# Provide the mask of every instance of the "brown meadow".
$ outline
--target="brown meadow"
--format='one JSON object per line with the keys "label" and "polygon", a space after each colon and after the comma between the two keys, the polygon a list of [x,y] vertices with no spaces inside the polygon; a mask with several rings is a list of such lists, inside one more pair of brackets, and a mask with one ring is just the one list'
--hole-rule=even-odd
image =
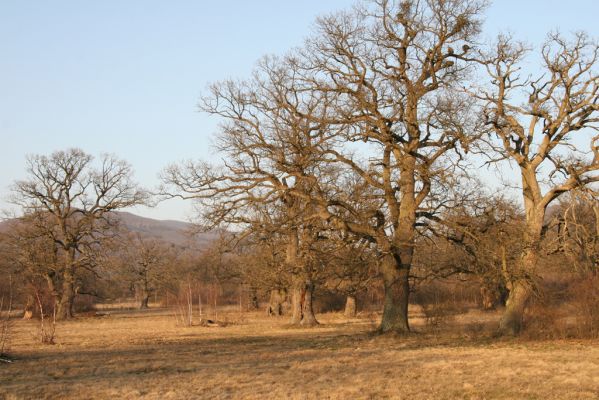
{"label": "brown meadow", "polygon": [[222,326],[177,326],[171,311],[154,309],[149,311],[116,311],[101,317],[82,317],[57,325],[56,346],[42,345],[35,341],[38,328],[37,321],[15,321],[10,352],[16,357],[13,363],[0,365],[0,399],[100,399],[111,398],[134,399],[245,398],[255,399],[274,398],[309,399],[313,398],[466,399],[594,399],[599,397],[599,348],[594,341],[528,341],[512,339],[494,339],[490,333],[496,326],[498,315],[473,311],[457,318],[441,334],[430,330],[416,311],[413,323],[416,333],[406,336],[372,334],[379,316],[363,314],[352,320],[333,313],[318,315],[321,325],[307,329],[289,328],[287,318],[269,318],[260,313],[241,313],[230,310],[222,312]]}

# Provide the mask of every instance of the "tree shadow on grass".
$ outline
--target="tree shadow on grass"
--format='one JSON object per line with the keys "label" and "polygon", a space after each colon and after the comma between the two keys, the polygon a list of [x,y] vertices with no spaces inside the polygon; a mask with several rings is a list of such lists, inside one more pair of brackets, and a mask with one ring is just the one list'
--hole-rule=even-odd
{"label": "tree shadow on grass", "polygon": [[[314,365],[328,368],[332,360],[341,376],[350,375],[356,371],[346,363],[359,363],[368,358],[367,371],[384,371],[388,360],[384,357],[387,351],[406,351],[443,348],[475,347],[488,345],[494,341],[489,338],[469,338],[456,334],[435,334],[421,330],[407,336],[381,335],[366,329],[348,332],[347,327],[342,325],[324,326],[329,329],[287,329],[274,334],[238,331],[230,332],[223,330],[218,333],[220,337],[201,336],[203,332],[165,339],[150,336],[140,337],[140,341],[110,348],[68,349],[59,352],[38,350],[17,354],[17,360],[10,367],[0,369],[0,381],[7,383],[0,392],[17,393],[25,397],[47,397],[44,391],[50,390],[58,396],[75,387],[101,387],[106,389],[130,386],[151,387],[154,381],[179,381],[188,379],[217,380],[224,376],[233,381],[244,381],[266,376],[275,381],[282,376],[294,383],[298,378],[292,376],[300,371],[304,375],[313,372],[303,370],[303,365]],[[414,352],[405,360],[414,363],[425,362],[432,356]],[[345,360],[339,365],[335,364],[336,359]]]}

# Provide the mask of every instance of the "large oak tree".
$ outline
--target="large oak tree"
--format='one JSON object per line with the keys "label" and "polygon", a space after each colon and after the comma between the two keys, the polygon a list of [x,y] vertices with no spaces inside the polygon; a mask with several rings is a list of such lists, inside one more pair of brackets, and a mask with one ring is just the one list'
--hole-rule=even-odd
{"label": "large oak tree", "polygon": [[20,206],[23,214],[21,218],[25,223],[35,226],[37,232],[49,239],[53,248],[50,252],[56,254],[58,260],[55,272],[59,279],[60,284],[52,288],[57,302],[57,319],[67,319],[73,317],[73,302],[77,292],[77,281],[79,270],[85,268],[92,269],[95,264],[95,254],[103,239],[114,233],[113,225],[117,221],[111,217],[111,212],[123,208],[143,203],[148,195],[131,180],[132,170],[129,164],[110,155],[103,156],[97,166],[93,163],[93,157],[79,149],[70,149],[63,151],[57,151],[48,156],[42,155],[32,155],[27,157],[27,179],[14,182],[12,201]]}
{"label": "large oak tree", "polygon": [[[343,133],[339,137],[346,145],[337,149],[326,149],[328,156],[352,171],[368,189],[370,196],[376,196],[380,205],[369,218],[358,221],[341,216],[364,215],[343,202],[320,202],[320,215],[338,227],[373,241],[382,257],[381,269],[385,290],[384,308],[380,331],[409,332],[408,314],[409,280],[418,228],[443,208],[444,183],[451,174],[452,167],[461,158],[460,149],[467,149],[479,129],[471,113],[471,102],[459,93],[460,86],[466,82],[471,62],[469,55],[480,29],[480,19],[485,2],[475,0],[419,1],[400,1],[377,0],[348,12],[319,19],[316,36],[308,43],[299,62],[303,69],[304,85],[334,101],[321,120]],[[348,144],[366,142],[365,148],[361,152]]]}
{"label": "large oak tree", "polygon": [[534,282],[537,275],[542,241],[547,231],[546,209],[559,197],[578,188],[588,187],[599,180],[599,136],[595,134],[599,126],[599,73],[597,69],[599,46],[582,33],[578,33],[570,41],[558,34],[551,34],[541,49],[539,70],[531,77],[523,76],[522,67],[527,51],[526,47],[505,36],[499,38],[494,50],[490,52],[484,62],[491,83],[490,87],[481,89],[476,96],[484,102],[483,117],[489,128],[489,142],[493,150],[491,158],[495,161],[510,160],[518,172],[525,216],[523,247],[519,262],[512,270],[509,285],[510,292],[505,313],[501,322],[501,330],[508,334],[517,334],[521,329],[524,309],[534,290]]}

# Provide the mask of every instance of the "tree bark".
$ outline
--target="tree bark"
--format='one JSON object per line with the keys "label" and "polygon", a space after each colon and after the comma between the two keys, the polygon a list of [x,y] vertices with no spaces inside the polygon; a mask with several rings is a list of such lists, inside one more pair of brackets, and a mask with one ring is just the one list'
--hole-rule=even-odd
{"label": "tree bark", "polygon": [[507,298],[505,311],[500,321],[499,333],[505,335],[517,335],[521,332],[525,308],[533,292],[534,284],[533,279],[535,275],[540,253],[539,248],[542,237],[543,224],[545,216],[545,208],[534,199],[540,197],[534,193],[540,193],[536,179],[532,174],[523,174],[523,183],[526,223],[524,234],[524,249],[519,263],[516,267],[516,271],[513,271],[507,275],[509,293]]}
{"label": "tree bark", "polygon": [[292,314],[290,323],[294,325],[298,325],[301,321],[303,317],[302,312],[302,295],[303,297],[302,291],[302,287],[295,285],[292,290],[292,295],[291,293],[292,301]]}
{"label": "tree bark", "polygon": [[526,305],[532,293],[530,285],[523,281],[514,282],[506,303],[506,309],[500,321],[500,325],[499,330],[501,334],[515,336],[521,332],[523,321],[523,317]]}
{"label": "tree bark", "polygon": [[302,318],[299,325],[306,326],[313,326],[319,324],[315,316],[313,309],[313,301],[314,285],[311,280],[306,280],[303,292],[302,311]]}
{"label": "tree bark", "polygon": [[149,307],[148,305],[150,296],[148,291],[143,291],[141,296],[140,309],[148,309]]}
{"label": "tree bark", "polygon": [[408,320],[409,282],[409,268],[404,267],[392,257],[388,256],[383,262],[382,267],[383,282],[385,291],[383,315],[379,329],[381,333],[394,331],[400,333],[406,333],[410,331]]}
{"label": "tree bark", "polygon": [[[392,211],[392,218],[394,222],[395,232],[390,241],[384,243],[383,248],[387,254],[382,262],[382,274],[385,293],[383,314],[379,331],[383,333],[392,331],[402,334],[410,332],[408,318],[409,288],[409,274],[413,258],[415,234],[416,211],[418,207],[415,188],[416,188],[415,178],[416,158],[404,153],[400,168],[400,184],[401,202]],[[417,144],[419,133],[416,127],[418,124],[416,100],[412,99],[408,102],[407,111],[408,121],[415,121],[408,125],[411,140]],[[397,204],[394,191],[388,186],[386,192],[387,204]],[[388,185],[392,186],[390,172],[386,172]],[[400,160],[399,154],[396,158]]]}
{"label": "tree bark", "polygon": [[348,318],[354,318],[356,315],[356,309],[357,311],[356,302],[356,297],[353,295],[348,295],[346,298],[346,302],[344,312],[344,316]]}
{"label": "tree bark", "polygon": [[146,276],[144,276],[144,280],[142,283],[143,286],[140,287],[140,309],[147,309],[150,307],[148,306],[150,295],[150,290],[148,281]]}
{"label": "tree bark", "polygon": [[73,311],[73,304],[75,295],[74,286],[74,275],[72,266],[65,269],[63,277],[62,291],[56,312],[56,320],[65,320],[74,318]]}
{"label": "tree bark", "polygon": [[[304,291],[302,279],[300,276],[294,276],[291,296],[292,302],[292,314],[290,323],[297,326],[301,321],[303,317],[303,301]],[[289,233],[286,251],[286,262],[289,268],[296,274],[303,272],[300,267],[298,258],[299,242],[298,231],[295,229],[291,229]]]}
{"label": "tree bark", "polygon": [[500,334],[513,336],[517,335],[521,332],[522,328],[524,313],[528,302],[533,292],[533,278],[538,260],[538,253],[537,244],[531,244],[529,248],[525,251],[522,258],[520,267],[511,280],[505,311],[500,321],[500,325],[499,330]]}

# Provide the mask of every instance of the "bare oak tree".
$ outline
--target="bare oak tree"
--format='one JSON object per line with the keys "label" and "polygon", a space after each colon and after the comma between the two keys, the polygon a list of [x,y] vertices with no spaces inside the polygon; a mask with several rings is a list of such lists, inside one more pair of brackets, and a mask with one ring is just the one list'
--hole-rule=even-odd
{"label": "bare oak tree", "polygon": [[27,179],[15,183],[13,187],[13,202],[21,207],[24,219],[35,225],[38,230],[51,241],[60,263],[59,274],[61,278],[61,287],[55,289],[58,294],[57,319],[67,319],[73,317],[73,303],[77,290],[76,283],[79,269],[93,267],[94,263],[93,253],[98,247],[105,235],[112,232],[111,226],[115,222],[110,217],[110,212],[122,208],[143,203],[147,198],[146,193],[138,188],[131,180],[132,169],[126,162],[109,155],[104,156],[96,169],[93,163],[93,158],[79,149],[53,152],[50,156],[34,155],[27,157]]}
{"label": "bare oak tree", "polygon": [[[24,318],[29,319],[39,312],[35,294],[48,293],[56,300],[60,300],[60,293],[59,289],[63,280],[60,273],[61,269],[57,248],[53,240],[46,235],[44,230],[39,229],[29,221],[21,219],[9,220],[7,232],[0,236],[4,245],[2,251],[4,265],[14,271],[21,284],[24,303]],[[47,311],[52,313],[56,304],[46,304]],[[42,296],[46,300],[46,296]]]}
{"label": "bare oak tree", "polygon": [[[506,310],[501,321],[501,331],[507,334],[517,334],[521,329],[524,310],[533,291],[541,243],[547,228],[546,209],[561,195],[599,180],[599,136],[592,136],[599,126],[599,75],[596,70],[599,47],[584,34],[579,32],[570,42],[558,34],[551,34],[541,50],[540,76],[533,78],[522,78],[521,66],[527,51],[523,44],[515,43],[508,37],[500,37],[495,49],[485,61],[486,70],[491,80],[491,88],[481,90],[476,96],[484,102],[484,118],[490,129],[491,144],[495,152],[494,160],[509,160],[517,166],[521,180],[521,193],[523,200],[525,216],[524,245],[519,264],[512,273]],[[585,138],[591,142],[586,151],[581,143]]]}
{"label": "bare oak tree", "polygon": [[[304,114],[310,115],[328,105],[318,93],[303,95],[295,87],[293,65],[271,59],[263,59],[252,79],[240,82],[226,81],[211,86],[211,94],[204,99],[201,109],[224,120],[219,129],[217,148],[226,159],[221,166],[190,162],[169,167],[164,171],[163,180],[172,188],[164,191],[177,196],[196,199],[201,204],[207,226],[234,225],[235,229],[250,232],[252,228],[264,229],[264,224],[270,224],[271,233],[285,238],[286,253],[285,262],[290,270],[295,270],[293,288],[294,310],[291,323],[312,325],[316,323],[310,304],[313,283],[309,275],[308,257],[301,255],[309,246],[308,242],[316,233],[313,228],[321,221],[314,216],[309,199],[316,183],[315,176],[321,176],[327,164],[319,158],[325,153],[321,150],[333,135],[323,132],[323,123],[310,121]],[[263,218],[265,210],[276,213],[276,226]],[[300,108],[303,113],[291,112],[284,105],[291,102],[294,106],[293,111]],[[308,307],[302,311],[302,303]]]}
{"label": "bare oak tree", "polygon": [[[319,19],[316,37],[308,43],[298,63],[302,66],[304,85],[333,101],[320,121],[327,121],[329,130],[335,128],[343,133],[337,137],[347,145],[340,148],[325,150],[328,156],[351,170],[367,188],[370,197],[377,196],[379,206],[368,217],[341,201],[330,202],[320,201],[320,216],[337,227],[373,241],[382,257],[381,271],[385,289],[384,308],[380,331],[409,332],[408,314],[409,280],[418,225],[439,210],[438,186],[451,172],[451,166],[460,159],[460,147],[467,149],[478,128],[469,111],[470,101],[459,95],[457,90],[467,77],[470,63],[468,57],[480,28],[480,14],[485,5],[483,1],[395,1],[379,0],[347,13],[342,13]],[[363,142],[364,159],[360,159],[354,143]],[[361,221],[341,217],[361,215]]]}
{"label": "bare oak tree", "polygon": [[145,238],[138,234],[131,234],[124,238],[121,238],[121,243],[120,247],[112,257],[118,266],[118,274],[127,282],[133,286],[140,300],[140,309],[147,309],[151,294],[157,290],[161,283],[163,278],[169,274],[169,267],[177,262],[173,245],[151,238]]}

